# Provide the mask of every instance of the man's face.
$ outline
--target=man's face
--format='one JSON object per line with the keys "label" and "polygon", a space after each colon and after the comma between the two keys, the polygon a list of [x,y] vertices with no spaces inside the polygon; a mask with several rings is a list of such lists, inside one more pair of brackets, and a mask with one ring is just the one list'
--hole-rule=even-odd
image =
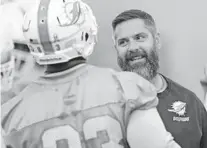
{"label": "man's face", "polygon": [[157,47],[159,39],[156,41],[156,37],[152,35],[152,34],[141,19],[133,19],[122,23],[117,26],[114,32],[115,43],[115,47],[117,51],[118,57],[118,63],[120,67],[123,71],[130,71],[138,73],[140,75],[148,80],[152,80],[153,78],[156,74],[159,67],[159,61],[157,51]]}

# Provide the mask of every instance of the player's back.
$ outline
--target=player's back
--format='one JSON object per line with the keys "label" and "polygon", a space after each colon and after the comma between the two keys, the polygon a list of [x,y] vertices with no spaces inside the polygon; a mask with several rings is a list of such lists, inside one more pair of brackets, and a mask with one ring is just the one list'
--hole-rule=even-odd
{"label": "player's back", "polygon": [[[6,133],[5,137],[6,143],[15,148],[26,147],[55,147],[59,148],[78,147],[76,148],[87,147],[94,148],[101,147],[121,147],[126,144],[125,137],[124,108],[126,96],[132,99],[136,99],[137,96],[139,96],[136,85],[132,85],[128,88],[127,83],[132,81],[121,81],[118,75],[113,70],[109,69],[99,68],[83,64],[64,72],[48,75],[44,78],[40,78],[37,82],[31,84],[20,94],[9,102],[3,105],[2,109],[3,113],[3,117],[2,125]],[[123,87],[122,83],[125,83]]]}

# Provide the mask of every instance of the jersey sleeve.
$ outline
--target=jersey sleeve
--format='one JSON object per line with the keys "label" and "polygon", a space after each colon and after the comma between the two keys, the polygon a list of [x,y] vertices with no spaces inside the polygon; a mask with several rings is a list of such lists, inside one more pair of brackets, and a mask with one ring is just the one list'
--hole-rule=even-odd
{"label": "jersey sleeve", "polygon": [[155,107],[151,109],[147,110],[137,110],[132,113],[130,117],[130,120],[127,126],[127,140],[131,148],[137,147],[148,148],[153,148],[151,147],[160,148],[181,148],[174,140],[172,136],[169,132],[167,132],[160,116]]}

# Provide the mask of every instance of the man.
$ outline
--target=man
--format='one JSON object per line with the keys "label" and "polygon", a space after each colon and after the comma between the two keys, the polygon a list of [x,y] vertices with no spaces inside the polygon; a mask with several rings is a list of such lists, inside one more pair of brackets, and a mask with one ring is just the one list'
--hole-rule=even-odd
{"label": "man", "polygon": [[154,20],[151,15],[143,11],[134,9],[125,11],[120,14],[113,20],[112,25],[114,33],[113,35],[114,39],[115,46],[118,56],[118,63],[123,71],[130,71],[138,74],[150,81],[156,88],[158,93],[159,103],[157,109],[162,118],[167,130],[172,133],[173,137],[175,137],[175,141],[183,148],[207,148],[207,114],[205,109],[201,101],[197,98],[195,94],[164,76],[158,72],[159,66],[159,60],[158,51],[161,46],[160,39],[160,35],[157,30]]}
{"label": "man", "polygon": [[[2,105],[2,126],[5,132],[4,139],[7,146],[16,148],[21,147],[29,148],[38,147],[55,147],[59,148],[74,147],[76,148],[87,147],[93,148],[104,147],[110,148],[115,147],[132,147],[152,148],[150,147],[169,148],[179,148],[165,128],[155,107],[157,102],[155,89],[149,82],[134,74],[126,72],[118,73],[110,69],[105,69],[86,64],[86,59],[92,52],[96,39],[97,27],[95,18],[89,6],[78,0],[65,1],[49,0],[41,0],[37,6],[26,14],[24,22],[23,29],[31,53],[37,62],[36,66],[45,71],[45,75],[27,86],[19,95]],[[134,129],[138,124],[139,128]]]}

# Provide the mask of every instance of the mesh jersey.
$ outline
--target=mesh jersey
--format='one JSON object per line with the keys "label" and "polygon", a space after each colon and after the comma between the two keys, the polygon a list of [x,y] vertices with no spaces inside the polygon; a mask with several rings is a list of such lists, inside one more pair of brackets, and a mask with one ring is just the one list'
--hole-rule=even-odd
{"label": "mesh jersey", "polygon": [[133,109],[144,109],[153,107],[157,105],[156,92],[153,86],[148,82],[135,74],[127,72],[118,73],[110,69],[105,69],[83,64],[64,72],[57,74],[51,74],[46,77],[40,79],[36,82],[29,85],[17,96],[3,105],[2,110],[3,119],[2,120],[2,126],[5,132],[4,138],[7,145],[13,148],[69,148],[97,148],[126,147],[126,138],[125,131],[129,115]]}

